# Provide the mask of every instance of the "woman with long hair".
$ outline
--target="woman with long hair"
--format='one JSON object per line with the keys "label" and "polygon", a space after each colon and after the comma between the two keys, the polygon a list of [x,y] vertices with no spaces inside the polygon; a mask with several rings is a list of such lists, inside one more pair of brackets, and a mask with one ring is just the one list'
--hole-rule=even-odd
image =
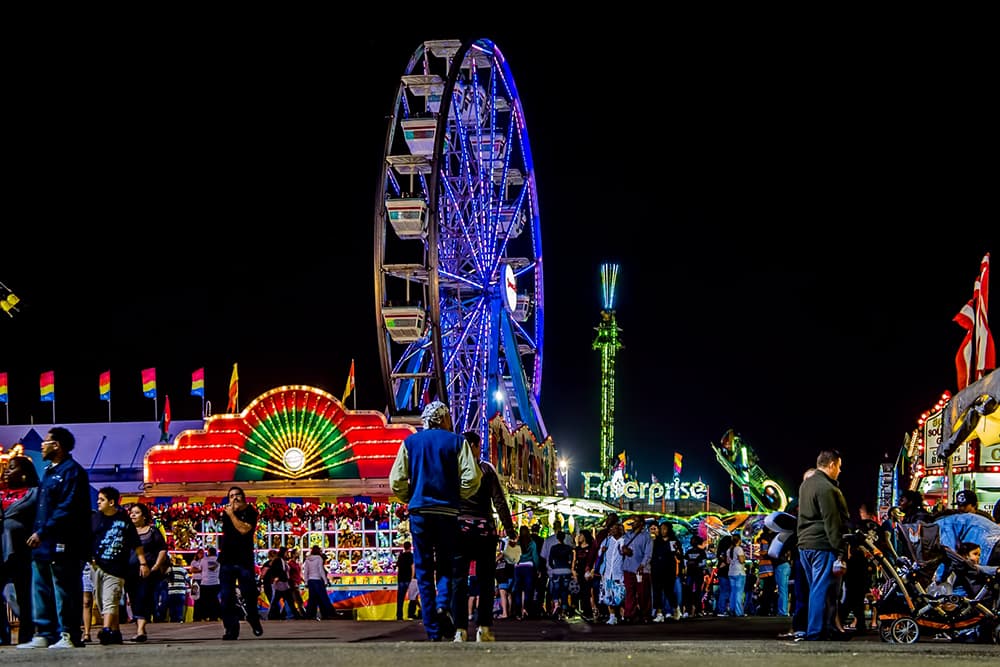
{"label": "woman with long hair", "polygon": [[141,567],[134,549],[130,557],[129,574],[126,578],[126,589],[130,602],[133,616],[137,625],[137,632],[132,641],[141,643],[147,640],[146,627],[149,620],[153,617],[155,592],[158,584],[165,576],[170,567],[166,542],[162,533],[154,524],[150,510],[144,503],[135,503],[130,508],[129,515],[139,535],[148,567]]}

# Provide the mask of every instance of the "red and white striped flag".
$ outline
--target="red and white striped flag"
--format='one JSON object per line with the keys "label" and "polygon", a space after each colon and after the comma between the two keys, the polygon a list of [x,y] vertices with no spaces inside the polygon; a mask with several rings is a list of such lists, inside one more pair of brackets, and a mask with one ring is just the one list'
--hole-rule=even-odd
{"label": "red and white striped flag", "polygon": [[985,372],[996,367],[996,353],[993,339],[988,324],[989,252],[982,259],[979,274],[974,284],[974,293],[972,298],[953,319],[967,331],[956,357],[957,378],[959,391],[984,376]]}

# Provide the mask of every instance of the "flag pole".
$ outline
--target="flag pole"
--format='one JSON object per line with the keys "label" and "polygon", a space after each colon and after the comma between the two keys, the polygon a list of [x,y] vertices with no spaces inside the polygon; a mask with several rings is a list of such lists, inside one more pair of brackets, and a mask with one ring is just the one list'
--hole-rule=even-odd
{"label": "flag pole", "polygon": [[54,394],[53,392],[52,411],[52,423],[54,426],[56,422],[55,417],[55,399]]}
{"label": "flag pole", "polygon": [[158,421],[159,417],[158,418],[157,397],[155,394],[154,396],[154,421]]}
{"label": "flag pole", "polygon": [[108,421],[110,424],[111,420],[111,409],[110,402],[111,404],[110,396],[107,402],[108,406]]}

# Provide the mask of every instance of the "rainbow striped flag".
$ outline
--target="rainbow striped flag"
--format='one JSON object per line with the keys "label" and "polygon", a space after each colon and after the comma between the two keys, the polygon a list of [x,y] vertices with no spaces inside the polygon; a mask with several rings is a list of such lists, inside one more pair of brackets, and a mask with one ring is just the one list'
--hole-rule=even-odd
{"label": "rainbow striped flag", "polygon": [[40,378],[40,400],[43,402],[54,402],[55,398],[54,393],[54,370],[41,373]]}
{"label": "rainbow striped flag", "polygon": [[106,401],[110,401],[110,391],[111,377],[110,370],[100,373],[99,382],[99,390],[100,400]]}
{"label": "rainbow striped flag", "polygon": [[155,367],[141,370],[142,386],[142,390],[145,397],[154,399],[157,397],[156,384],[156,372]]}
{"label": "rainbow striped flag", "polygon": [[191,395],[204,397],[204,368],[200,368],[192,373],[191,391]]}
{"label": "rainbow striped flag", "polygon": [[2,372],[0,375],[0,403],[8,403],[8,376],[7,372]]}

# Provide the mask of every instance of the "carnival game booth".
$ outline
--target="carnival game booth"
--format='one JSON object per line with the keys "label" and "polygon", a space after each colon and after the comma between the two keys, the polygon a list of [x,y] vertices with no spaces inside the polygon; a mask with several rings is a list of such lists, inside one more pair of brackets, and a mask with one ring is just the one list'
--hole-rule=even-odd
{"label": "carnival game booth", "polygon": [[406,424],[389,424],[380,412],[347,410],[338,399],[318,388],[286,385],[272,390],[252,401],[241,413],[207,417],[202,428],[183,431],[170,443],[157,446],[147,452],[144,463],[145,491],[133,499],[148,503],[166,530],[172,550],[185,552],[218,544],[227,489],[234,484],[243,487],[260,514],[256,537],[257,563],[265,563],[268,550],[281,546],[298,547],[304,558],[313,545],[319,545],[328,556],[329,594],[335,607],[364,619],[395,618],[396,556],[408,536],[404,505],[392,500],[387,478],[402,440],[417,431]]}
{"label": "carnival game booth", "polygon": [[954,493],[948,494],[948,458],[950,457],[953,490],[971,489],[977,492],[980,509],[997,516],[995,509],[1000,496],[1000,375],[994,370],[990,374],[968,386],[953,396],[945,393],[934,407],[923,414],[917,428],[911,435],[903,452],[910,462],[910,488],[920,490],[929,504],[937,503],[950,506]]}
{"label": "carnival game booth", "polygon": [[[319,545],[328,556],[329,594],[334,606],[364,620],[395,620],[396,558],[409,535],[406,505],[393,498],[387,478],[402,441],[417,430],[408,424],[389,424],[382,412],[349,410],[336,398],[318,388],[286,385],[269,391],[251,402],[240,414],[225,414],[206,418],[203,428],[182,431],[172,442],[149,449],[144,460],[144,492],[133,499],[148,503],[167,530],[172,550],[189,551],[218,544],[227,489],[233,485],[242,486],[261,514],[256,537],[257,563],[265,562],[269,548],[298,547],[304,557],[313,545]],[[510,488],[536,493],[551,493],[554,487],[554,450],[551,439],[539,444],[527,427],[511,432],[499,415],[490,422],[489,440],[483,455],[488,456]]]}

